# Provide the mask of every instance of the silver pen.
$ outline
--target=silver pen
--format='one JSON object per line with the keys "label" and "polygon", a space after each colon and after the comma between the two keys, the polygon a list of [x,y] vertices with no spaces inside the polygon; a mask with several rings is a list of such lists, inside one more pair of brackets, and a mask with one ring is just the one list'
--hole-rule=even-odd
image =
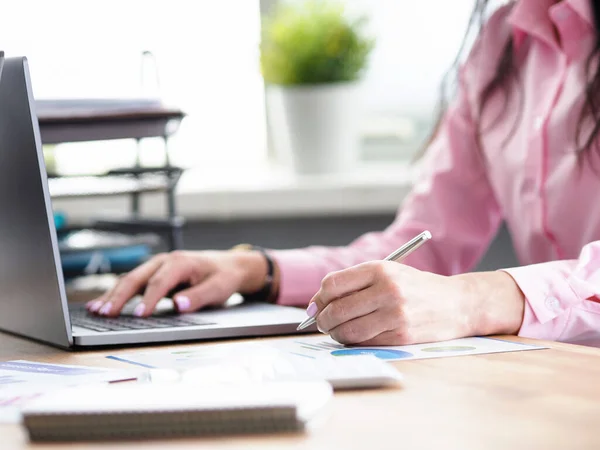
{"label": "silver pen", "polygon": [[[429,231],[424,231],[406,243],[395,251],[389,255],[383,260],[387,261],[400,261],[411,253],[418,248],[427,241],[433,237]],[[297,330],[301,330],[306,328],[316,322],[316,315],[313,317],[309,317],[302,322],[298,325]]]}

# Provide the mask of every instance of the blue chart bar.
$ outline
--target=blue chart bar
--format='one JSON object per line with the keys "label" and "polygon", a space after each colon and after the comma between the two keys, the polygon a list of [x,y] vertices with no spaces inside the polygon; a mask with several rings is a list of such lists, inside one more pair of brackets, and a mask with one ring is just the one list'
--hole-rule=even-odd
{"label": "blue chart bar", "polygon": [[332,343],[326,342],[321,342],[316,345],[319,345],[329,350],[334,349],[342,349],[345,347],[341,344]]}
{"label": "blue chart bar", "polygon": [[415,356],[411,353],[407,352],[398,350],[386,349],[364,348],[351,348],[349,349],[340,349],[332,351],[330,355],[337,356],[369,355],[373,355],[380,359],[388,360],[392,360],[408,358]]}
{"label": "blue chart bar", "polygon": [[342,345],[325,342],[310,343],[305,341],[296,341],[296,343],[302,345],[300,346],[306,349],[316,351],[328,351],[340,349],[344,348]]}
{"label": "blue chart bar", "polygon": [[323,351],[324,349],[308,343],[300,341],[295,342],[298,344],[303,348],[308,350],[317,351]]}

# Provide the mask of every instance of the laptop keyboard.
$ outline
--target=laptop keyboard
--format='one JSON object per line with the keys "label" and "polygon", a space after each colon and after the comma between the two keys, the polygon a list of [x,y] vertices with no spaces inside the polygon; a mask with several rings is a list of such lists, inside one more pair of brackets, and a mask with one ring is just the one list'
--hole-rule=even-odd
{"label": "laptop keyboard", "polygon": [[203,320],[194,315],[182,315],[164,316],[141,318],[122,316],[114,318],[109,318],[94,316],[88,313],[83,306],[81,309],[76,307],[70,310],[71,319],[72,325],[99,332],[148,329],[179,327],[187,327],[212,325],[216,323]]}

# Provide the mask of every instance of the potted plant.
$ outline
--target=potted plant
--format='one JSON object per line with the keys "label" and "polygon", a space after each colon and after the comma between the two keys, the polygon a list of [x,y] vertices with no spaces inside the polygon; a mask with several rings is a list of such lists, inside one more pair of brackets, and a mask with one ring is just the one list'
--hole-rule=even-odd
{"label": "potted plant", "polygon": [[367,19],[363,16],[351,18],[342,4],[329,2],[325,0],[305,0],[278,4],[270,14],[264,18],[260,48],[261,71],[266,85],[266,95],[272,141],[277,151],[290,153],[295,171],[302,173],[321,173],[343,171],[351,167],[357,158],[361,115],[360,80],[375,42],[363,32]]}

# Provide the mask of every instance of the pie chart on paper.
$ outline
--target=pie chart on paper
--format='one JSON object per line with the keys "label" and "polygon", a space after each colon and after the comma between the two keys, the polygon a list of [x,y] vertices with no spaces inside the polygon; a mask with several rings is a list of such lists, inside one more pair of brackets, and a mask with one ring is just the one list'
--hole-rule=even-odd
{"label": "pie chart on paper", "polygon": [[331,351],[331,355],[336,357],[343,356],[369,355],[373,355],[380,359],[387,360],[394,360],[408,358],[415,356],[409,352],[392,349],[364,348],[350,348],[348,349],[342,349]]}

